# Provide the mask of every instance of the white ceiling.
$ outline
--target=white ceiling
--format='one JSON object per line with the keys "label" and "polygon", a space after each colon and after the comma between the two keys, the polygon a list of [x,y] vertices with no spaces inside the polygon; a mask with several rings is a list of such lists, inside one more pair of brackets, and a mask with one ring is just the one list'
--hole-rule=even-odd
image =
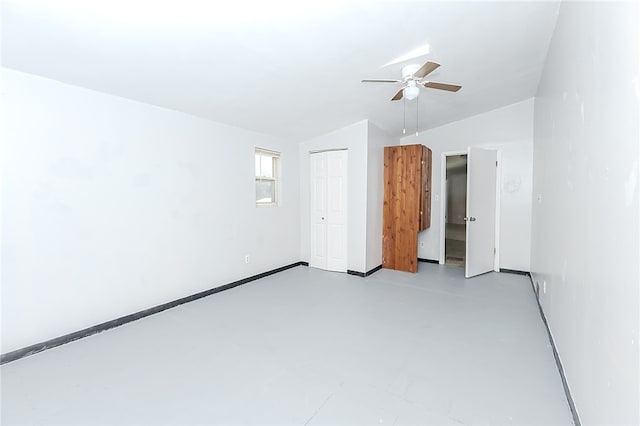
{"label": "white ceiling", "polygon": [[[366,118],[395,135],[403,134],[403,103],[389,100],[400,87],[360,83],[362,78],[399,78],[402,65],[433,60],[443,65],[430,75],[430,80],[462,84],[463,89],[456,93],[425,89],[420,96],[420,130],[438,126],[534,96],[560,3],[536,1],[502,2],[374,2],[229,0],[222,2],[199,0],[5,0],[2,4],[2,56],[3,66],[104,92],[200,116],[228,124],[294,140],[302,140]],[[411,61],[383,67],[385,63],[427,42],[431,53]],[[407,129],[415,132],[415,101],[408,102]]]}

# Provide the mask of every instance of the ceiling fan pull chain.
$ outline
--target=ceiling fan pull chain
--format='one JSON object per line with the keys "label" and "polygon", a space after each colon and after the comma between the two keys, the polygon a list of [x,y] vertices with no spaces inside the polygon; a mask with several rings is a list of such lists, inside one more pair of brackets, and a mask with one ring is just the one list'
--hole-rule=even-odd
{"label": "ceiling fan pull chain", "polygon": [[406,98],[403,97],[403,135],[406,134]]}
{"label": "ceiling fan pull chain", "polygon": [[418,127],[419,109],[419,101],[420,97],[419,96],[416,100],[416,136],[418,136]]}

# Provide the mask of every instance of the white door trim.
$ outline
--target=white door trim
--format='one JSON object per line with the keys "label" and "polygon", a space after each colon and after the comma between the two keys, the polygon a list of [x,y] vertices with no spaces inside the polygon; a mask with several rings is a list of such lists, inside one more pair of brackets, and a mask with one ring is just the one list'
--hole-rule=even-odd
{"label": "white door trim", "polygon": [[445,217],[447,196],[446,185],[446,157],[457,155],[467,155],[467,150],[459,150],[457,151],[449,151],[441,153],[441,174],[440,181],[441,185],[440,192],[440,247],[439,264],[445,264],[445,235],[446,221]]}
{"label": "white door trim", "polygon": [[494,258],[494,271],[499,273],[500,269],[500,208],[501,202],[500,198],[501,194],[501,181],[502,183],[501,172],[502,167],[501,148],[494,148],[497,152],[497,158],[496,181],[496,193],[495,200],[496,198],[495,219],[495,242],[494,242],[496,251]]}
{"label": "white door trim", "polygon": [[313,154],[326,152],[343,151],[348,151],[348,148],[333,148],[331,149],[310,150],[309,153],[309,154]]}

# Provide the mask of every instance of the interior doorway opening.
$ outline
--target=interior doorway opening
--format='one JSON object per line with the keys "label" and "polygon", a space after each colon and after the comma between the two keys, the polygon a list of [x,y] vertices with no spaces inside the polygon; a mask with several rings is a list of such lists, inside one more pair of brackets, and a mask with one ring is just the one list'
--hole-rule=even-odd
{"label": "interior doorway opening", "polygon": [[445,221],[445,254],[444,263],[448,265],[461,267],[465,267],[466,239],[466,224],[465,219],[467,207],[467,155],[465,154],[446,156],[446,170],[445,174],[446,180]]}

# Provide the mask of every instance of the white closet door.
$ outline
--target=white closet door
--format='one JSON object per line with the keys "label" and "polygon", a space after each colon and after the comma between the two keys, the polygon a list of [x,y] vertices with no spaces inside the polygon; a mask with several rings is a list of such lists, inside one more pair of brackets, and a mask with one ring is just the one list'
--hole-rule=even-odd
{"label": "white closet door", "polygon": [[327,206],[327,269],[333,271],[347,272],[347,188],[346,184],[347,178],[347,150],[342,151],[333,151],[327,152],[328,175]]}
{"label": "white closet door", "polygon": [[311,191],[310,197],[311,201],[311,217],[310,219],[311,225],[310,242],[311,240],[310,261],[310,266],[322,269],[327,269],[327,153],[317,153],[311,155],[310,173]]}
{"label": "white closet door", "polygon": [[347,180],[348,154],[346,150],[317,153],[311,155],[311,251],[310,266],[333,271],[346,272],[347,268]]}

